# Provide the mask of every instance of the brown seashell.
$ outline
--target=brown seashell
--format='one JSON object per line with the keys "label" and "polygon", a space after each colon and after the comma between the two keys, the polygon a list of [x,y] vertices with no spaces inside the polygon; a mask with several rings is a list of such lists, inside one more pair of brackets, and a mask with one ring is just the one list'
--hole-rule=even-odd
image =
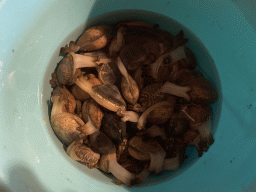
{"label": "brown seashell", "polygon": [[95,91],[95,92],[100,98],[107,102],[109,102],[114,105],[115,105],[116,108],[120,109],[125,110],[126,106],[126,104],[124,100],[121,95],[121,94],[116,86],[111,84],[105,84],[101,85],[96,85],[91,88]]}
{"label": "brown seashell", "polygon": [[189,96],[190,96],[191,100],[197,103],[209,104],[215,102],[218,98],[218,94],[217,92],[209,80],[207,79],[198,71],[181,70],[178,75],[177,80],[176,82],[180,85],[188,85],[191,87],[191,91],[188,92]]}
{"label": "brown seashell", "polygon": [[168,50],[166,49],[171,49],[173,45],[173,35],[170,33],[166,31],[162,30],[158,30],[154,33],[156,33],[157,40],[160,42],[162,42],[164,47],[167,47],[164,49]]}
{"label": "brown seashell", "polygon": [[51,74],[52,78],[49,82],[50,83],[52,88],[56,87],[59,83],[58,81],[56,72],[54,72]]}
{"label": "brown seashell", "polygon": [[155,84],[149,85],[142,90],[140,95],[139,102],[144,106],[148,107],[153,105],[157,103],[162,101],[164,99],[165,95],[159,91],[162,85],[161,83],[157,83]]}
{"label": "brown seashell", "polygon": [[66,145],[70,145],[72,142],[78,138],[79,138],[80,131],[76,130],[84,124],[82,120],[74,115],[71,115],[73,114],[62,112],[64,113],[59,113],[51,117],[51,125],[55,133],[62,143]]}
{"label": "brown seashell", "polygon": [[209,120],[212,116],[212,110],[210,106],[208,105],[194,104],[190,104],[192,105],[189,105],[187,110],[189,115],[192,118],[190,119],[189,119],[191,123],[189,124],[194,125],[199,125]]}
{"label": "brown seashell", "polygon": [[[78,86],[77,85],[73,85],[71,88],[71,91],[73,95],[76,99],[81,101],[85,101],[91,98],[91,97],[88,93],[83,90]],[[87,80],[87,81],[93,85],[99,85],[103,84],[95,77],[96,76],[92,74],[88,74],[83,77]]]}
{"label": "brown seashell", "polygon": [[139,67],[134,73],[133,77],[140,91],[143,89],[144,79],[142,76],[142,67]]}
{"label": "brown seashell", "polygon": [[104,116],[102,122],[102,126],[101,130],[116,144],[121,143],[126,135],[126,123],[121,121],[120,117],[116,115],[117,114],[110,112],[106,112]]}
{"label": "brown seashell", "polygon": [[149,153],[138,151],[136,148],[129,146],[128,149],[130,155],[135,159],[142,161],[150,161],[151,159],[150,155],[149,154]]}
{"label": "brown seashell", "polygon": [[123,27],[120,27],[118,30],[117,34],[112,40],[109,47],[109,52],[110,56],[116,56],[117,53],[124,47],[126,42],[123,35],[124,31]]}
{"label": "brown seashell", "polygon": [[84,32],[78,39],[76,43],[77,46],[80,46],[80,51],[93,51],[101,49],[105,47],[110,40],[111,38],[110,34],[111,30],[112,30],[110,26],[106,25],[98,25],[100,26],[95,26],[91,27]]}
{"label": "brown seashell", "polygon": [[157,107],[149,113],[148,118],[147,116],[148,121],[154,124],[162,124],[166,122],[171,116],[174,110],[175,103],[175,99],[172,103],[170,101],[169,104],[158,106],[160,107]]}
{"label": "brown seashell", "polygon": [[178,112],[180,113],[174,113],[170,118],[169,128],[167,129],[169,129],[169,133],[171,133],[173,135],[179,135],[184,134],[184,133],[189,127],[189,123],[188,119],[187,119],[185,114],[182,112]]}
{"label": "brown seashell", "polygon": [[121,87],[122,93],[127,102],[128,102],[134,105],[138,100],[139,96],[139,90],[137,85],[134,79],[129,75],[128,74],[128,78],[123,77],[121,83]]}
{"label": "brown seashell", "polygon": [[73,83],[74,70],[73,61],[73,57],[69,54],[66,56],[61,60],[56,73],[57,78],[58,82],[64,85],[72,85]]}
{"label": "brown seashell", "polygon": [[99,130],[101,126],[103,117],[104,115],[100,108],[98,103],[96,103],[93,99],[89,99],[84,102],[82,108],[82,118],[85,123],[89,122],[88,121],[88,116],[89,116],[93,125]]}
{"label": "brown seashell", "polygon": [[103,132],[99,131],[96,132],[88,136],[88,140],[90,141],[90,147],[93,151],[102,155],[111,154],[117,153],[116,152],[116,148],[114,144],[112,142]]}
{"label": "brown seashell", "polygon": [[72,159],[81,163],[85,165],[89,168],[91,169],[96,167],[98,162],[100,158],[100,154],[94,152],[88,147],[83,143],[83,139],[77,139],[70,144],[67,149],[67,153]]}
{"label": "brown seashell", "polygon": [[129,43],[131,44],[126,44],[122,50],[121,49],[120,56],[121,60],[127,69],[128,70],[135,70],[144,62],[147,57],[147,53],[145,49],[141,44],[137,43]]}
{"label": "brown seashell", "polygon": [[65,100],[66,100],[65,106],[64,104],[62,111],[63,109],[63,112],[66,112],[74,114],[76,107],[76,101],[74,97],[68,90],[63,84],[62,86],[58,86],[54,89],[52,97],[53,100],[55,97],[59,97],[58,101]]}
{"label": "brown seashell", "polygon": [[74,97],[68,90],[64,85],[63,87],[63,92],[66,96],[68,100],[67,104],[65,105],[67,112],[74,114],[75,113],[76,105],[76,101]]}

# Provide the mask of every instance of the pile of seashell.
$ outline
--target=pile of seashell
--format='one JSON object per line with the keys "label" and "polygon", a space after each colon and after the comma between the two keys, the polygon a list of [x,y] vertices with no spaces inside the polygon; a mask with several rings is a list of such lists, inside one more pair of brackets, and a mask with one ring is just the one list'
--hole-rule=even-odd
{"label": "pile of seashell", "polygon": [[67,148],[67,153],[72,159],[81,163],[91,169],[97,168],[107,173],[112,173],[117,179],[116,184],[124,184],[130,186],[144,182],[149,174],[160,174],[165,170],[177,170],[187,157],[185,152],[188,146],[196,146],[199,156],[211,146],[214,141],[211,130],[212,111],[210,104],[218,100],[218,95],[212,84],[196,68],[197,64],[196,59],[191,50],[184,46],[188,41],[181,30],[175,37],[170,33],[160,29],[157,24],[152,26],[142,21],[129,20],[119,22],[114,25],[101,25],[90,27],[75,42],[71,41],[68,46],[61,48],[60,53],[63,57],[52,76],[50,83],[54,89],[51,97],[52,107],[50,119],[52,128],[59,139]]}

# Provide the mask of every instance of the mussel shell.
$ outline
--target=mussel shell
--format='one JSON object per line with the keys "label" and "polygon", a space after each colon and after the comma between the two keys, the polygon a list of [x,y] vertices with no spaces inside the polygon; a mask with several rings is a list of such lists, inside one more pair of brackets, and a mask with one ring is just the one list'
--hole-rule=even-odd
{"label": "mussel shell", "polygon": [[102,85],[97,85],[92,87],[92,88],[100,97],[106,101],[110,102],[117,106],[121,108],[126,108],[126,104],[121,95],[118,89],[115,85],[109,84],[104,84]]}

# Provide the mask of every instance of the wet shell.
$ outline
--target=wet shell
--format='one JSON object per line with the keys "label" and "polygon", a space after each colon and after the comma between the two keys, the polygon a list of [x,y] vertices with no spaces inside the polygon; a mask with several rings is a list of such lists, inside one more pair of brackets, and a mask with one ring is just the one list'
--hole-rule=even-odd
{"label": "wet shell", "polygon": [[181,113],[176,113],[171,116],[170,121],[169,128],[168,132],[169,132],[173,135],[180,135],[184,133],[188,128],[189,126],[189,122],[187,118],[182,114],[184,112],[179,112]]}
{"label": "wet shell", "polygon": [[134,72],[134,76],[133,77],[139,89],[140,92],[143,88],[144,80],[144,78],[142,76],[142,67],[140,67]]}
{"label": "wet shell", "polygon": [[76,108],[76,102],[74,97],[68,90],[65,86],[58,86],[54,89],[52,97],[52,100],[54,100],[54,97],[59,97],[58,99],[59,101],[66,100],[66,103],[62,110],[64,112],[68,112],[73,114]]}
{"label": "wet shell", "polygon": [[123,34],[123,28],[119,28],[119,29],[116,36],[113,38],[110,44],[109,48],[109,52],[110,56],[116,56],[116,55],[125,45],[125,40]]}
{"label": "wet shell", "polygon": [[134,79],[129,75],[128,74],[128,79],[127,79],[124,77],[122,78],[121,87],[123,95],[126,101],[134,105],[138,100],[139,96],[139,90],[137,85]]}
{"label": "wet shell", "polygon": [[135,159],[142,161],[150,161],[151,159],[150,154],[148,153],[139,151],[135,148],[131,146],[129,146],[128,149],[129,154]]}
{"label": "wet shell", "polygon": [[146,106],[148,107],[153,105],[157,103],[162,101],[164,98],[164,94],[157,91],[161,90],[160,89],[162,85],[161,83],[159,83],[155,84],[149,85],[142,90],[140,95],[139,102],[143,105],[141,106]]}
{"label": "wet shell", "polygon": [[186,144],[190,144],[199,136],[199,132],[191,129],[189,129],[184,133],[183,138],[183,139]]}
{"label": "wet shell", "polygon": [[120,117],[119,117],[114,113],[108,112],[107,114],[106,112],[102,121],[102,126],[101,130],[116,144],[121,143],[123,140],[126,134],[126,123],[121,121]]}
{"label": "wet shell", "polygon": [[88,121],[88,116],[89,116],[93,125],[99,130],[101,126],[103,117],[103,113],[100,108],[98,104],[92,99],[85,101],[82,107],[82,118],[85,123],[89,122]]}
{"label": "wet shell", "polygon": [[158,73],[156,81],[159,82],[163,82],[168,81],[171,77],[171,70],[170,72],[169,68],[168,64],[161,63],[158,69],[157,75]]}
{"label": "wet shell", "polygon": [[73,59],[71,55],[69,54],[63,58],[60,63],[57,70],[56,75],[59,82],[64,85],[70,85],[74,82],[71,81],[74,74],[73,75],[74,71],[73,64]]}
{"label": "wet shell", "polygon": [[138,174],[143,171],[144,167],[145,167],[145,163],[146,163],[148,162],[143,162],[139,161],[134,158],[130,157],[129,159],[125,159],[127,160],[120,163],[118,163],[122,166],[128,171],[132,173]]}
{"label": "wet shell", "polygon": [[76,43],[77,46],[80,46],[80,51],[93,51],[98,50],[106,46],[109,41],[110,41],[111,37],[110,38],[111,27],[106,25],[98,25],[100,26],[95,26],[91,27],[84,32],[78,39]]}
{"label": "wet shell", "polygon": [[158,152],[161,147],[161,146],[155,139],[151,138],[147,138],[147,136],[143,135],[141,136],[136,136],[130,139],[129,142],[129,146],[130,146],[136,149],[141,152]]}
{"label": "wet shell", "polygon": [[191,91],[188,92],[191,98],[191,100],[197,103],[209,104],[215,102],[218,98],[218,94],[217,92],[209,80],[204,77],[199,71],[195,71],[182,70],[179,74],[177,79],[177,83],[180,85],[190,85],[191,87]]}
{"label": "wet shell", "polygon": [[112,69],[108,63],[104,63],[100,65],[97,70],[98,72],[98,77],[100,81],[104,84],[114,84],[116,80],[116,77]]}
{"label": "wet shell", "polygon": [[74,114],[76,107],[76,101],[74,97],[68,90],[64,85],[63,88],[64,93],[66,96],[68,100],[67,104],[65,105],[67,112]]}
{"label": "wet shell", "polygon": [[[68,145],[72,143],[75,140],[79,138],[80,131],[77,130],[77,127],[78,128],[84,124],[82,120],[79,118],[69,113],[60,113],[51,117],[51,125],[55,133],[60,140],[63,144]],[[76,120],[79,119],[80,121]]]}
{"label": "wet shell", "polygon": [[[71,92],[76,99],[81,101],[85,101],[91,98],[91,97],[88,93],[83,90],[78,86],[77,85],[73,85],[71,88]],[[94,76],[96,75],[90,74],[86,75],[84,77],[87,81],[93,85],[102,85],[102,83]]]}
{"label": "wet shell", "polygon": [[168,120],[171,116],[174,110],[175,103],[171,103],[164,105],[160,105],[160,106],[153,109],[149,114],[147,118],[148,121],[154,124],[162,124],[168,121]]}
{"label": "wet shell", "polygon": [[79,140],[75,140],[67,149],[67,154],[73,159],[87,166],[87,167],[91,169],[95,167],[96,167],[97,164],[100,158],[100,154],[94,152],[88,147],[83,144],[83,139],[77,139]]}
{"label": "wet shell", "polygon": [[114,144],[112,142],[105,134],[99,131],[88,136],[91,146],[91,148],[93,151],[102,155],[111,154],[116,153],[116,148]]}
{"label": "wet shell", "polygon": [[129,43],[131,44],[126,44],[124,48],[122,49],[120,53],[120,57],[123,63],[128,70],[136,70],[139,66],[140,68],[141,63],[143,63],[147,57],[147,54],[145,49],[141,44],[137,43]]}
{"label": "wet shell", "polygon": [[115,104],[115,105],[120,107],[121,108],[126,108],[126,104],[121,95],[121,94],[118,89],[115,85],[107,84],[103,84],[105,85],[97,85],[92,87],[93,90],[102,98],[106,101],[108,101]]}
{"label": "wet shell", "polygon": [[191,121],[190,119],[190,124],[197,126],[204,122],[208,121],[212,116],[212,110],[210,106],[209,105],[193,104],[189,106],[187,110],[189,115],[194,121]]}

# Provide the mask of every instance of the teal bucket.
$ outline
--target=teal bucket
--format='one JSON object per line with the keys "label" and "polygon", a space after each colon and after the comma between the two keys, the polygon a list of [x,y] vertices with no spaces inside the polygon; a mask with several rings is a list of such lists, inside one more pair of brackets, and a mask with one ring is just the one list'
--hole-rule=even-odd
{"label": "teal bucket", "polygon": [[[27,0],[22,2],[15,0],[11,1],[1,0],[0,5],[0,141],[1,156],[0,161],[0,191],[59,191],[63,192],[84,191],[107,191],[111,192],[120,191],[148,192],[163,191],[187,191],[191,192],[206,191],[256,191],[256,65],[256,23],[254,19],[256,15],[256,3],[252,1],[200,0],[164,0],[159,1],[133,0],[129,1],[121,0],[82,0],[72,1],[48,0],[37,2]],[[106,23],[111,24],[123,19],[139,19],[154,24],[159,24],[160,28],[175,34],[182,30],[189,41],[187,45],[195,54],[200,70],[212,83],[219,94],[219,100],[212,105],[214,114],[212,124],[215,142],[203,156],[198,158],[195,148],[188,149],[189,157],[177,172],[166,171],[160,176],[152,176],[141,185],[130,188],[123,186],[116,186],[113,182],[113,177],[107,175],[96,169],[91,170],[69,158],[51,128],[49,120],[48,105],[52,89],[49,83],[52,72],[61,58],[59,54],[60,47],[76,39],[83,32],[85,28],[95,24]]]}

